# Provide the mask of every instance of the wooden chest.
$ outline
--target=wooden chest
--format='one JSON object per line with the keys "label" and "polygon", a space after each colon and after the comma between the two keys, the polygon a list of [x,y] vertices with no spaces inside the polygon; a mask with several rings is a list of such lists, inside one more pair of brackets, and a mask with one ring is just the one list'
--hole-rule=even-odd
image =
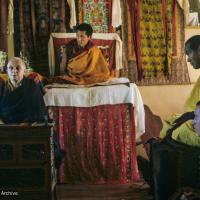
{"label": "wooden chest", "polygon": [[8,199],[41,200],[52,200],[52,191],[54,182],[52,176],[53,167],[52,162],[52,147],[51,132],[49,128],[45,126],[28,127],[16,126],[0,126],[0,199]]}

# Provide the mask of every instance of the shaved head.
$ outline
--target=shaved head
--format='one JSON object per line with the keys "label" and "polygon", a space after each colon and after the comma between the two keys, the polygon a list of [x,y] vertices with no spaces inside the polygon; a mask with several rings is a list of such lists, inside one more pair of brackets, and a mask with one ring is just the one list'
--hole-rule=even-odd
{"label": "shaved head", "polygon": [[8,62],[7,67],[7,72],[10,80],[13,85],[17,87],[22,80],[25,72],[25,64],[23,60],[21,58],[17,57],[15,57],[11,58]]}
{"label": "shaved head", "polygon": [[14,63],[18,63],[19,64],[24,68],[25,68],[25,64],[23,60],[21,58],[17,57],[14,57],[10,59],[7,64],[7,68],[11,63],[13,64]]}

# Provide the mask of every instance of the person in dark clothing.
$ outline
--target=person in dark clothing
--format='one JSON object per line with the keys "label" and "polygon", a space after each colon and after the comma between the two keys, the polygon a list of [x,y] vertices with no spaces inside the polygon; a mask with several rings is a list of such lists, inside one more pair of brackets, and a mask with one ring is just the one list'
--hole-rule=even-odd
{"label": "person in dark clothing", "polygon": [[0,119],[2,124],[25,123],[26,124],[37,122],[43,122],[46,114],[46,109],[45,104],[43,98],[43,91],[40,83],[37,83],[33,80],[29,78],[24,76],[25,70],[25,65],[22,59],[17,57],[15,57],[8,61],[7,68],[7,72],[9,79],[6,81],[0,81]]}

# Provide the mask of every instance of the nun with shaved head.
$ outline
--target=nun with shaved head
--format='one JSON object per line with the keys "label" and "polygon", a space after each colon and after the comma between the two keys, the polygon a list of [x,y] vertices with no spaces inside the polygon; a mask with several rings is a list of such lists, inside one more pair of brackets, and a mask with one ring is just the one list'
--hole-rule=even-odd
{"label": "nun with shaved head", "polygon": [[40,122],[44,120],[44,116],[46,112],[46,110],[43,98],[43,91],[40,84],[29,78],[24,76],[25,72],[25,64],[21,58],[15,57],[8,61],[7,67],[8,81],[1,81],[0,86],[0,119],[2,123],[10,124],[15,123],[29,123]]}

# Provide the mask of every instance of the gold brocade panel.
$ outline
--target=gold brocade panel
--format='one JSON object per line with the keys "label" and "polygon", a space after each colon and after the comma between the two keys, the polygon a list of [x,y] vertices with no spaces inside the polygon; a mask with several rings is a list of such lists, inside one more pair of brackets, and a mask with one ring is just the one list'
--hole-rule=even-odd
{"label": "gold brocade panel", "polygon": [[141,12],[140,10],[141,15],[139,35],[140,39],[140,48],[141,64],[143,73],[143,77],[159,76],[159,74],[163,74],[168,75],[171,71],[170,65],[171,67],[172,47],[172,13],[170,7],[172,7],[172,1],[166,1],[166,6],[164,11],[162,1],[158,0],[154,0],[154,4],[152,1],[141,0]]}
{"label": "gold brocade panel", "polygon": [[122,10],[122,18],[123,24],[122,28],[123,52],[123,64],[124,68],[121,72],[121,76],[127,76],[131,81],[135,82],[139,85],[149,85],[172,84],[186,84],[190,82],[184,51],[184,44],[185,40],[184,29],[184,13],[176,0],[122,0],[121,4]]}

